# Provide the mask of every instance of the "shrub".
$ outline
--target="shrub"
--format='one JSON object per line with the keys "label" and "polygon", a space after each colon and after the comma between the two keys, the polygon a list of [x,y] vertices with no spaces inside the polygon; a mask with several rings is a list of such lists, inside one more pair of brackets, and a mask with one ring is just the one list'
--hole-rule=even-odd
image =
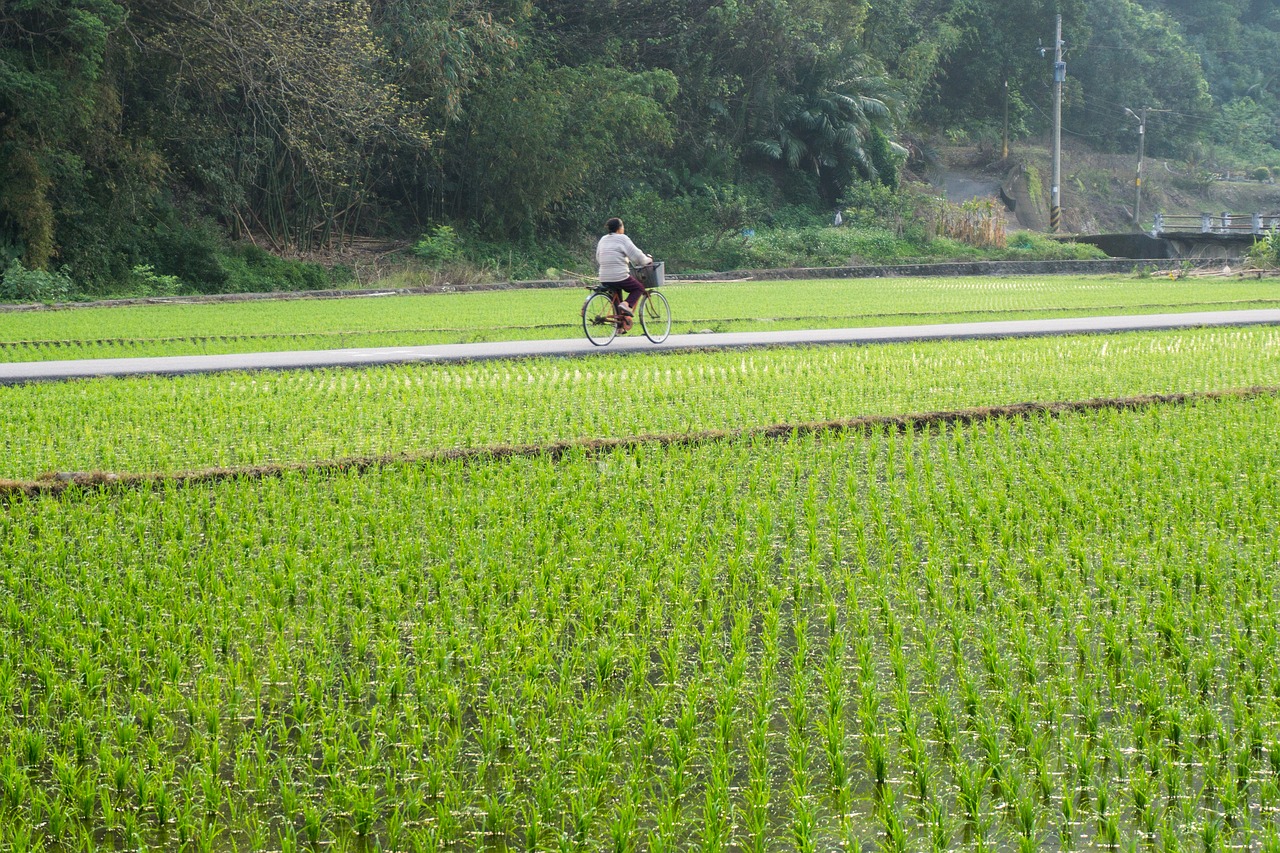
{"label": "shrub", "polygon": [[183,284],[179,276],[157,274],[151,264],[133,266],[128,281],[128,294],[136,296],[170,296],[177,295],[183,289]]}
{"label": "shrub", "polygon": [[57,271],[39,269],[29,270],[17,259],[11,261],[0,278],[0,302],[55,302],[68,298],[72,291],[72,283],[66,266]]}
{"label": "shrub", "polygon": [[897,261],[918,256],[924,252],[919,244],[901,238],[886,227],[844,227],[840,228],[811,226],[806,228],[773,229],[748,239],[742,253],[745,267],[767,268],[805,266],[842,266],[864,262],[875,263]]}
{"label": "shrub", "polygon": [[171,208],[159,212],[159,221],[154,229],[143,237],[132,257],[133,262],[121,279],[124,286],[135,288],[139,285],[152,288],[157,283],[138,279],[136,272],[138,266],[151,267],[158,275],[175,277],[193,290],[208,293],[217,293],[228,289],[229,274],[221,260],[227,251],[227,245],[216,225],[206,219],[195,217],[189,220],[176,210]]}
{"label": "shrub", "polygon": [[414,254],[428,263],[434,265],[444,264],[456,260],[460,254],[459,237],[454,228],[448,225],[437,225],[429,235],[423,235],[414,247]]}
{"label": "shrub", "polygon": [[1082,260],[1105,259],[1106,254],[1093,245],[1059,240],[1038,233],[1022,231],[1014,233],[1008,237],[1006,250],[991,257],[1007,259],[1020,259],[1033,257],[1039,260]]}
{"label": "shrub", "polygon": [[[847,225],[864,227],[887,228],[899,236],[906,235],[918,222],[914,212],[924,201],[919,193],[906,189],[898,190],[881,183],[863,181],[852,184],[840,199],[840,204],[844,211],[844,218]],[[911,236],[923,236],[918,233]]]}
{"label": "shrub", "polygon": [[1255,242],[1248,252],[1249,259],[1256,265],[1264,267],[1275,267],[1280,266],[1280,231],[1273,229]]}
{"label": "shrub", "polygon": [[217,290],[202,288],[202,292],[226,292],[241,293],[295,291],[323,289],[329,285],[330,277],[325,268],[319,264],[279,258],[254,244],[235,244],[219,256],[220,265],[227,275],[225,286]]}
{"label": "shrub", "polygon": [[747,230],[763,216],[765,208],[759,199],[735,186],[707,186],[696,192],[665,198],[651,191],[632,196],[621,204],[628,232],[637,236],[646,251],[657,251],[669,257],[698,245],[715,252],[723,242],[740,241]]}
{"label": "shrub", "polygon": [[1265,166],[1262,166],[1255,169],[1253,175],[1255,179],[1260,182],[1269,182],[1272,177],[1271,169]]}

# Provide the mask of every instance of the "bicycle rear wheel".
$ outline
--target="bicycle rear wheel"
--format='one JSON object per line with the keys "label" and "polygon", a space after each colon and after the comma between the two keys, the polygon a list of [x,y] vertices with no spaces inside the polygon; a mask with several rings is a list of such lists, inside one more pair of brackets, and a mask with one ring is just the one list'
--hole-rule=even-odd
{"label": "bicycle rear wheel", "polygon": [[606,293],[594,292],[585,301],[582,310],[582,320],[584,333],[590,342],[597,346],[607,345],[613,340],[617,333],[616,311],[610,296]]}
{"label": "bicycle rear wheel", "polygon": [[651,290],[644,295],[638,307],[642,329],[646,337],[653,343],[662,343],[669,336],[671,325],[671,313],[667,299],[662,293],[656,290]]}

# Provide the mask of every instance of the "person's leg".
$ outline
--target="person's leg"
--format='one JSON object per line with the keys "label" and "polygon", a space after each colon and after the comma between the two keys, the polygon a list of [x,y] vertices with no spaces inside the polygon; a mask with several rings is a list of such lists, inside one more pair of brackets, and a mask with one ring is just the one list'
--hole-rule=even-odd
{"label": "person's leg", "polygon": [[645,291],[644,285],[632,275],[621,285],[628,295],[626,300],[626,304],[630,310],[634,311],[641,297]]}
{"label": "person's leg", "polygon": [[622,294],[624,289],[630,290],[631,283],[635,281],[634,277],[630,277],[626,280],[603,283],[603,286],[609,290],[613,302],[623,314],[630,314],[630,307],[628,303],[623,300]]}

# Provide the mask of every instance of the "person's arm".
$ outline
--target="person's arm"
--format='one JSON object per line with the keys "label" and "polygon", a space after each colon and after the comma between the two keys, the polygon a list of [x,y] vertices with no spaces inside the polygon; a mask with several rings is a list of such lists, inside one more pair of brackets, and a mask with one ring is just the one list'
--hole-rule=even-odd
{"label": "person's arm", "polygon": [[630,238],[624,235],[625,244],[624,248],[627,256],[634,266],[638,266],[653,263],[653,259],[638,248]]}

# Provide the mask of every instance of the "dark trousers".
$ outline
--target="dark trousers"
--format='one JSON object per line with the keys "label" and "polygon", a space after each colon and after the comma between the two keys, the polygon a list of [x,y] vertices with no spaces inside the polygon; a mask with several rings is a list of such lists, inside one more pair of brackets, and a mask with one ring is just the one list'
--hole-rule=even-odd
{"label": "dark trousers", "polygon": [[634,276],[628,276],[627,279],[621,281],[604,283],[604,286],[618,293],[624,290],[627,294],[626,301],[629,307],[634,310],[640,298],[645,292],[644,285]]}

